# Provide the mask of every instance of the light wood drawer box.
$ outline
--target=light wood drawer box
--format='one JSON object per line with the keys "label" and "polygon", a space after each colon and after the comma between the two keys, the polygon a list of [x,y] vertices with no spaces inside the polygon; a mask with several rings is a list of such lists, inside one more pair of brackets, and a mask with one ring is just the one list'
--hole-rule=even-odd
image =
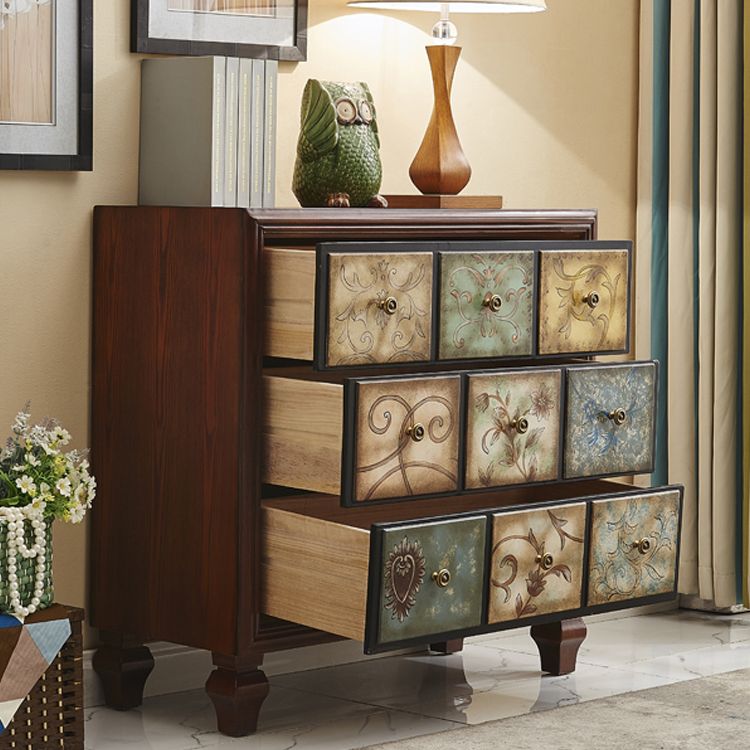
{"label": "light wood drawer box", "polygon": [[629,335],[630,242],[504,242],[490,241],[437,243],[331,243],[299,248],[266,247],[264,251],[264,352],[268,356],[314,362],[317,368],[392,366],[428,361],[459,362],[628,351]]}
{"label": "light wood drawer box", "polygon": [[[635,601],[662,601],[674,595],[674,559],[664,555],[660,562],[663,583],[648,589],[633,587],[623,597],[596,598],[589,589],[588,605],[581,599],[588,538],[585,532],[588,515],[594,510],[594,527],[591,540],[591,576],[595,575],[594,561],[609,551],[609,538],[603,544],[597,535],[599,517],[604,524],[629,507],[646,507],[653,516],[652,496],[669,500],[662,506],[672,514],[662,532],[661,551],[666,549],[667,539],[676,551],[681,492],[679,488],[645,491],[607,480],[588,480],[575,485],[556,485],[459,496],[453,514],[444,516],[441,501],[423,499],[400,505],[377,505],[354,509],[341,507],[337,498],[314,495],[264,500],[262,511],[263,613],[365,643],[366,653],[518,626],[519,621],[530,624],[561,611],[571,616],[629,606]],[[637,532],[653,533],[648,523]]]}

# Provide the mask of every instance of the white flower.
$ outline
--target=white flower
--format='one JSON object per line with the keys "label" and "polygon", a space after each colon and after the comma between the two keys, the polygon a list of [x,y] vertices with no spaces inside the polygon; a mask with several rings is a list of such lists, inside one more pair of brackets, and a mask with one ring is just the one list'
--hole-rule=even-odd
{"label": "white flower", "polygon": [[32,452],[26,452],[25,459],[28,464],[33,467],[36,467],[40,465],[40,461]]}
{"label": "white flower", "polygon": [[46,508],[46,499],[51,498],[51,496],[44,494],[40,495],[42,496],[37,497],[32,501],[31,505],[33,509],[37,511],[41,514],[43,514]]}
{"label": "white flower", "polygon": [[12,431],[16,434],[23,434],[27,427],[30,414],[25,410],[21,410],[16,416],[12,427]]}
{"label": "white flower", "polygon": [[60,426],[56,426],[52,433],[53,439],[57,441],[62,445],[66,445],[71,441],[71,436],[69,432]]}
{"label": "white flower", "polygon": [[30,495],[32,497],[36,495],[37,488],[31,477],[25,474],[20,478],[16,480],[16,486],[20,489],[22,493]]}
{"label": "white flower", "polygon": [[85,507],[78,503],[72,503],[68,511],[69,520],[75,524],[80,523],[83,519],[85,515],[86,511]]}
{"label": "white flower", "polygon": [[25,464],[17,464],[13,466],[12,467],[12,471],[15,472],[25,472],[28,468],[29,467]]}
{"label": "white flower", "polygon": [[86,499],[87,495],[87,487],[82,483],[76,487],[74,494],[74,499],[79,503],[84,503]]}
{"label": "white flower", "polygon": [[70,497],[72,492],[71,481],[67,478],[60,478],[56,483],[55,488],[57,492],[61,495],[66,497]]}
{"label": "white flower", "polygon": [[94,477],[90,477],[88,481],[88,486],[87,501],[88,507],[91,507],[92,502],[95,498],[97,485],[96,481]]}

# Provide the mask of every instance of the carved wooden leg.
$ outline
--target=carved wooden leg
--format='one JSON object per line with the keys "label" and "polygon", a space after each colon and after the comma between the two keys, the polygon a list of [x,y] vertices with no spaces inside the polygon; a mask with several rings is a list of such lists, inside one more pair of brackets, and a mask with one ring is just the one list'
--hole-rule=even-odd
{"label": "carved wooden leg", "polygon": [[206,683],[206,692],[213,702],[217,719],[218,730],[223,734],[234,737],[246,736],[256,731],[260,709],[269,691],[269,685],[265,673],[258,668],[262,663],[262,656],[249,660],[242,660],[236,657],[227,657],[214,653],[213,661],[216,668],[210,675]]}
{"label": "carved wooden leg", "polygon": [[429,649],[431,651],[446,655],[457,653],[463,651],[464,639],[462,638],[456,639],[430,644]]}
{"label": "carved wooden leg", "polygon": [[576,665],[576,659],[579,648],[586,636],[587,630],[584,622],[580,617],[531,627],[531,637],[535,641],[540,653],[542,671],[555,675],[562,675],[574,672]]}
{"label": "carved wooden leg", "polygon": [[154,661],[149,649],[138,640],[114,633],[100,632],[101,644],[93,656],[92,667],[101,680],[107,706],[119,710],[128,710],[141,705],[146,681],[154,666]]}

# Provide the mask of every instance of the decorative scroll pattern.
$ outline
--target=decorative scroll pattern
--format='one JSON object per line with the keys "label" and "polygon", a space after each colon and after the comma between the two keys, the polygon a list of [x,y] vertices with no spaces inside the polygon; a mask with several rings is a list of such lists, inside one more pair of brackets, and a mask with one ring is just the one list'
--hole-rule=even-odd
{"label": "decorative scroll pattern", "polygon": [[[329,257],[329,304],[327,365],[332,366],[422,361],[430,359],[431,325],[432,259],[431,253],[410,253],[386,255],[332,253]],[[395,314],[388,314],[382,306],[388,297],[396,298],[397,308]]]}
{"label": "decorative scroll pattern", "polygon": [[[573,609],[581,606],[581,594],[586,507],[583,503],[544,510],[534,510],[495,515],[493,522],[493,541],[490,583],[489,623],[493,623]],[[549,554],[550,560],[543,560]]]}
{"label": "decorative scroll pattern", "polygon": [[[532,349],[533,251],[518,252],[441,253],[441,317],[439,354],[442,359],[472,358],[531,355]],[[487,295],[498,295],[503,303],[496,312],[483,303]]]}
{"label": "decorative scroll pattern", "polygon": [[[566,477],[589,476],[614,473],[645,472],[650,471],[653,458],[653,446],[656,372],[654,363],[645,364],[571,369],[568,373],[568,389],[564,473]],[[619,425],[607,416],[620,407],[625,410],[625,421]]]}
{"label": "decorative scroll pattern", "polygon": [[[361,501],[455,490],[457,486],[459,377],[451,376],[442,378],[416,378],[412,380],[388,380],[360,383],[358,387],[358,402],[355,469],[355,499]],[[412,439],[410,432],[419,423],[424,429],[424,438],[417,442]]]}
{"label": "decorative scroll pattern", "polygon": [[408,616],[410,610],[416,602],[416,595],[424,580],[425,562],[421,545],[418,540],[410,541],[405,535],[401,542],[393,548],[386,561],[384,574],[385,608],[392,611],[392,616],[401,622]]}
{"label": "decorative scroll pattern", "polygon": [[[592,605],[638,598],[672,591],[674,587],[679,523],[679,492],[668,492],[594,503],[590,560],[588,603]],[[649,549],[644,555],[637,546],[642,539],[649,540]]]}
{"label": "decorative scroll pattern", "polygon": [[[539,353],[588,352],[622,350],[627,349],[628,268],[627,251],[623,250],[543,251],[541,263],[540,292]],[[595,291],[599,296],[599,304],[592,309],[583,298]]]}
{"label": "decorative scroll pattern", "polygon": [[[561,374],[558,370],[469,376],[469,385],[466,478],[466,486],[473,488],[551,480],[558,477]],[[526,432],[519,432],[515,426],[523,418],[529,423]]]}

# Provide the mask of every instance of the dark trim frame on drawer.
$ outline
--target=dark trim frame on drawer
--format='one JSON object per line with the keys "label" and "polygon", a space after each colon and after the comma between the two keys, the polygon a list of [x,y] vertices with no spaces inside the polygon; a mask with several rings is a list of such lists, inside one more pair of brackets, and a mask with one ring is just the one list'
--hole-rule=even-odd
{"label": "dark trim frame on drawer", "polygon": [[[654,421],[651,438],[651,464],[647,469],[635,471],[618,471],[565,478],[564,472],[565,435],[567,430],[568,382],[568,370],[589,368],[604,369],[651,364],[655,366],[654,387],[654,403],[657,403],[659,382],[659,362],[655,360],[635,360],[614,363],[580,362],[573,364],[546,362],[543,368],[518,367],[510,368],[491,367],[472,370],[450,370],[392,375],[387,374],[345,379],[343,400],[344,422],[342,426],[341,477],[340,489],[341,505],[345,507],[364,507],[438,497],[450,498],[458,495],[478,493],[511,488],[532,488],[559,483],[572,484],[591,480],[643,475],[653,473],[657,435],[656,425]],[[354,482],[358,407],[357,392],[359,383],[368,381],[430,379],[456,375],[460,376],[459,435],[458,474],[456,491],[419,494],[374,500],[360,501],[354,500]],[[521,372],[539,372],[561,370],[559,445],[556,478],[536,482],[508,484],[474,488],[467,488],[465,475],[466,459],[466,443],[468,431],[468,381],[472,376],[513,374]]]}
{"label": "dark trim frame on drawer", "polygon": [[[634,488],[629,490],[524,505],[490,508],[485,511],[476,511],[389,523],[376,523],[371,526],[364,650],[366,655],[442,641],[548,623],[600,613],[613,611],[673,600],[676,595],[680,552],[684,489],[682,485],[666,485],[652,488]],[[477,627],[436,633],[398,641],[390,641],[384,644],[378,642],[379,631],[380,597],[383,569],[383,540],[385,531],[403,526],[413,526],[421,522],[438,522],[478,516],[485,515],[488,526],[485,548],[485,574],[482,609],[482,624]],[[581,607],[543,615],[489,624],[487,620],[492,543],[491,520],[495,515],[522,511],[548,508],[579,502],[586,503],[586,519],[581,586]],[[679,492],[674,584],[671,591],[664,593],[600,605],[588,606],[587,601],[589,577],[589,555],[592,527],[592,502],[599,500],[614,500],[668,492]]]}
{"label": "dark trim frame on drawer", "polygon": [[[537,241],[523,240],[411,241],[374,240],[370,242],[329,241],[317,243],[316,250],[315,305],[314,318],[315,325],[313,367],[321,371],[332,370],[343,371],[364,368],[387,371],[407,365],[438,364],[455,367],[489,366],[493,363],[500,365],[505,361],[568,360],[574,357],[625,354],[629,352],[632,332],[631,321],[631,299],[633,258],[631,240],[613,241],[588,240],[574,241],[541,240]],[[331,253],[362,254],[420,253],[433,253],[433,270],[430,324],[431,328],[430,359],[405,362],[383,363],[358,363],[350,365],[328,365],[329,269],[329,257]],[[535,250],[532,301],[532,353],[528,355],[513,355],[494,357],[447,359],[439,359],[441,266],[440,253],[480,252],[510,252]],[[626,296],[626,348],[613,350],[577,351],[539,354],[539,319],[541,267],[541,252],[555,250],[616,250],[626,250],[628,274]]]}
{"label": "dark trim frame on drawer", "polygon": [[[78,0],[78,17],[76,26],[78,34],[77,69],[77,86],[76,153],[0,153],[0,170],[77,171],[92,171],[93,167],[93,0]],[[55,26],[52,40],[56,40],[59,30]],[[13,123],[6,123],[3,127],[12,127]],[[61,96],[61,92],[56,92],[57,96]],[[60,127],[56,123],[51,127]]]}
{"label": "dark trim frame on drawer", "polygon": [[[149,24],[151,3],[155,0],[131,0],[131,51],[144,53],[193,56],[208,55],[285,60],[298,62],[307,60],[307,28],[308,0],[295,0],[294,44],[287,46],[279,46],[267,44],[250,44],[239,41],[229,42],[160,38],[149,37]],[[249,16],[248,21],[255,20]]]}

